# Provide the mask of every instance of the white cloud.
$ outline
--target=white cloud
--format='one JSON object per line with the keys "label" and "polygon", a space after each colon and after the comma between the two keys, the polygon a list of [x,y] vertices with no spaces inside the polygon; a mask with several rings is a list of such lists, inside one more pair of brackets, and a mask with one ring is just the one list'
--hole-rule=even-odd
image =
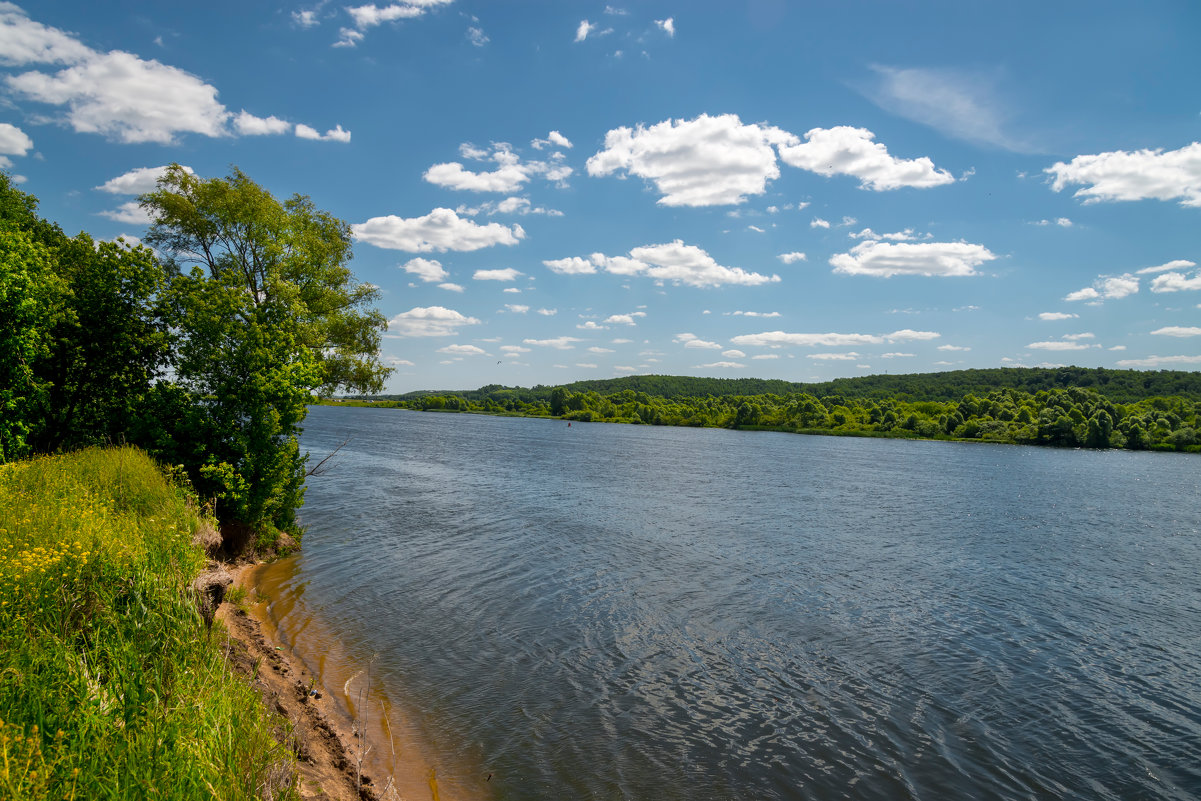
{"label": "white cloud", "polygon": [[473,280],[499,281],[507,282],[516,280],[522,273],[513,268],[503,268],[499,269],[484,269],[476,270],[473,275]]}
{"label": "white cloud", "polygon": [[1201,327],[1168,326],[1149,332],[1153,335],[1160,335],[1184,338],[1186,337],[1201,336]]}
{"label": "white cloud", "polygon": [[881,354],[881,358],[889,359],[894,358],[907,358],[916,356],[912,353],[898,352],[889,352],[887,353]]}
{"label": "white cloud", "polygon": [[463,293],[466,289],[462,286],[452,282],[446,282],[438,284],[438,288],[441,289],[458,293]]}
{"label": "white cloud", "polygon": [[1049,321],[1054,321],[1078,318],[1079,314],[1070,313],[1048,312],[1043,312],[1038,315],[1040,320]]}
{"label": "white cloud", "polygon": [[777,257],[783,264],[792,264],[801,261],[805,261],[807,258],[804,252],[795,251],[779,254]]}
{"label": "white cloud", "polygon": [[1093,346],[1069,340],[1064,341],[1046,341],[1030,343],[1026,346],[1031,349],[1058,351],[1076,351],[1090,349]]}
{"label": "white cloud", "polygon": [[100,215],[118,222],[134,225],[150,225],[153,221],[148,212],[136,201],[130,201],[123,204],[116,210],[98,212]]}
{"label": "white cloud", "polygon": [[1130,201],[1148,199],[1169,200],[1180,199],[1180,206],[1201,207],[1201,143],[1194,142],[1178,150],[1168,151],[1147,149],[1131,152],[1119,151],[1077,156],[1069,163],[1059,162],[1043,171],[1054,176],[1052,190],[1059,191],[1070,185],[1085,185],[1073,195],[1087,203],[1110,201]]}
{"label": "white cloud", "polygon": [[337,47],[353,47],[364,38],[365,31],[385,23],[418,18],[433,8],[448,4],[454,0],[403,0],[381,7],[373,4],[345,8],[353,20],[354,28],[341,28],[340,39],[333,45]]}
{"label": "white cloud", "polygon": [[692,333],[679,333],[672,341],[679,344],[683,344],[685,348],[694,349],[713,349],[718,350],[723,349],[721,345],[715,342],[702,340]]}
{"label": "white cloud", "polygon": [[1139,367],[1156,368],[1169,365],[1201,364],[1201,355],[1153,356],[1142,359],[1136,359],[1120,360],[1115,363],[1120,367]]}
{"label": "white cloud", "polygon": [[782,316],[780,312],[766,312],[744,311],[738,311],[728,312],[725,314],[732,316],[740,316],[756,318],[777,318]]}
{"label": "white cloud", "polygon": [[405,337],[436,337],[453,335],[464,326],[478,324],[481,320],[461,314],[457,311],[440,306],[416,307],[406,312],[397,315],[388,321],[388,331],[390,335]]}
{"label": "white cloud", "polygon": [[[480,192],[512,193],[520,190],[532,176],[541,175],[550,181],[563,184],[573,171],[570,167],[554,160],[550,162],[523,162],[508,143],[494,143],[491,151],[483,150],[465,142],[460,148],[461,155],[472,160],[494,162],[497,166],[495,170],[483,172],[469,170],[457,161],[436,164],[427,169],[423,176],[427,182],[454,190]],[[520,202],[519,198],[511,198],[498,205],[498,211],[504,203]],[[509,210],[517,210],[512,205]]]}
{"label": "white cloud", "polygon": [[733,349],[726,350],[723,350],[721,354],[723,357],[732,359],[737,358],[746,358],[747,354],[741,350]]}
{"label": "white cloud", "polygon": [[543,262],[549,269],[562,274],[588,274],[600,269],[618,275],[629,276],[642,275],[658,280],[699,287],[713,287],[728,284],[747,285],[751,286],[781,281],[778,275],[768,276],[718,264],[707,252],[696,246],[686,245],[680,239],[670,243],[638,247],[631,250],[629,256],[608,256],[596,252],[586,259],[577,256]]}
{"label": "white cloud", "polygon": [[503,345],[499,349],[507,354],[512,355],[531,352],[531,349],[517,345]]}
{"label": "white cloud", "polygon": [[[67,65],[56,72],[29,71],[5,78],[8,87],[18,95],[39,103],[64,108],[61,120],[78,133],[95,133],[123,143],[174,144],[179,134],[191,133],[217,137],[239,134],[280,133],[286,124],[274,117],[259,118],[244,111],[235,116],[217,100],[218,89],[181,69],[121,51],[99,52],[85,46],[68,33],[32,21],[16,6],[5,2],[0,5],[0,62],[15,66],[34,64],[56,64]],[[334,133],[350,137],[339,128]]]}
{"label": "white cloud", "polygon": [[1069,334],[1063,335],[1061,339],[1073,341],[1083,339],[1095,339],[1095,335],[1090,332],[1083,332],[1085,333]]}
{"label": "white cloud", "polygon": [[828,177],[839,174],[852,176],[859,179],[861,188],[877,191],[883,191],[907,187],[925,188],[952,183],[956,180],[949,172],[935,168],[933,162],[928,157],[906,160],[891,156],[884,145],[874,141],[875,135],[867,129],[843,126],[828,129],[814,128],[805,134],[806,142],[792,145],[780,144],[780,157],[785,163]]}
{"label": "white cloud", "polygon": [[974,268],[983,263],[997,258],[985,246],[966,243],[894,243],[879,241],[865,241],[857,245],[848,253],[835,255],[828,260],[837,273],[883,277],[899,275],[942,276],[970,276],[978,274]]}
{"label": "white cloud", "polygon": [[7,155],[24,156],[33,146],[33,140],[19,128],[9,123],[0,123],[0,154]]}
{"label": "white cloud", "polygon": [[1139,279],[1135,276],[1128,273],[1120,276],[1104,276],[1097,279],[1091,287],[1087,287],[1068,294],[1063,300],[1068,301],[1078,301],[1082,300],[1101,301],[1107,299],[1119,299],[1137,293],[1139,289]]}
{"label": "white cloud", "polygon": [[614,353],[612,352],[616,352],[612,349],[596,346],[588,347],[588,351],[597,354]]}
{"label": "white cloud", "polygon": [[703,114],[693,120],[667,120],[647,128],[640,124],[634,129],[623,127],[611,130],[606,135],[604,148],[589,159],[586,166],[590,176],[602,176],[622,172],[652,181],[662,195],[657,203],[668,206],[705,206],[739,204],[746,200],[746,196],[764,193],[767,182],[780,176],[772,143],[787,141],[792,135],[779,129],[752,124],[744,125],[736,115],[728,114],[713,117]]}
{"label": "white cloud", "polygon": [[540,308],[537,311],[538,314],[544,316],[555,316],[557,313],[557,309]]}
{"label": "white cloud", "polygon": [[937,348],[939,351],[954,352],[970,351],[972,348],[965,346],[957,346],[947,344],[949,345],[942,345]]}
{"label": "white cloud", "polygon": [[234,117],[232,123],[235,131],[242,135],[276,135],[288,133],[292,128],[292,124],[286,121],[273,116],[262,118],[243,110]]}
{"label": "white cloud", "polygon": [[654,20],[656,26],[670,37],[674,37],[675,33],[674,18],[670,17],[664,20]]}
{"label": "white cloud", "polygon": [[562,336],[557,338],[545,339],[524,339],[522,343],[540,347],[548,347],[560,350],[566,350],[574,348],[574,344],[586,340],[568,336]]}
{"label": "white cloud", "polygon": [[88,59],[94,52],[65,32],[31,20],[22,9],[10,3],[1,3],[0,8],[0,64],[11,66],[21,66],[29,64],[76,64]]}
{"label": "white cloud", "polygon": [[611,315],[602,322],[608,324],[620,324],[632,326],[636,325],[635,317],[645,317],[645,313],[639,312],[629,314],[617,314]]}
{"label": "white cloud", "polygon": [[351,132],[344,130],[339,123],[334,129],[327,130],[324,134],[319,133],[316,129],[304,124],[297,124],[294,129],[296,137],[304,139],[318,141],[334,141],[348,144],[351,140]]}
{"label": "white cloud", "polygon": [[1171,271],[1188,269],[1196,266],[1196,263],[1189,260],[1180,259],[1173,260],[1161,265],[1143,268],[1136,271],[1136,274],[1151,274]]}
{"label": "white cloud", "polygon": [[[98,190],[113,194],[138,195],[154,191],[157,187],[157,182],[167,170],[167,166],[135,168],[94,188]],[[184,165],[183,170],[190,175],[194,175],[193,169]]]}
{"label": "white cloud", "polygon": [[545,139],[533,139],[530,144],[533,148],[540,150],[547,147],[555,147],[569,149],[573,147],[572,142],[565,136],[557,130],[551,130]]}
{"label": "white cloud", "polygon": [[474,345],[453,344],[438,349],[437,352],[455,355],[487,355],[486,351]]}
{"label": "white cloud", "polygon": [[965,72],[961,70],[873,66],[880,80],[867,93],[877,105],[913,121],[926,125],[954,138],[998,146],[1010,150],[1024,152],[1030,149],[1028,145],[1015,140],[1003,131],[1003,115],[995,95],[994,78],[985,74]]}
{"label": "white cloud", "polygon": [[505,307],[509,312],[516,314],[526,314],[530,308],[528,305],[520,304],[506,304]]}
{"label": "white cloud", "polygon": [[576,31],[575,42],[581,42],[585,41],[590,33],[598,27],[598,26],[585,19],[580,22]]}
{"label": "white cloud", "polygon": [[608,326],[601,325],[592,320],[589,320],[581,324],[577,324],[576,328],[581,330],[596,331],[601,331],[608,330]]}
{"label": "white cloud", "polygon": [[826,361],[832,360],[843,361],[852,361],[860,358],[860,354],[853,352],[847,353],[823,353],[807,354],[807,358]]}
{"label": "white cloud", "polygon": [[712,363],[697,365],[696,364],[695,369],[740,369],[745,368],[745,365],[734,361],[718,361]]}
{"label": "white cloud", "polygon": [[870,240],[911,241],[916,240],[913,229],[908,229],[898,232],[882,234],[878,234],[870,228],[865,228],[858,232],[849,232],[848,237],[853,239]]}
{"label": "white cloud", "polygon": [[829,221],[819,217],[815,217],[810,223],[810,228],[817,228],[828,229],[832,226]]}
{"label": "white cloud", "polygon": [[590,261],[581,257],[568,257],[566,258],[551,260],[544,260],[543,264],[554,272],[567,275],[592,274],[596,272],[596,266]]}
{"label": "white cloud", "polygon": [[812,347],[817,346],[830,347],[853,346],[873,344],[882,344],[887,341],[884,337],[876,335],[829,333],[788,333],[781,331],[734,336],[731,340],[733,344],[741,346],[756,346],[777,347],[786,345]]}
{"label": "white cloud", "polygon": [[319,7],[308,10],[300,10],[292,12],[292,19],[297,26],[304,28],[310,28],[320,25],[320,21],[318,17]]}
{"label": "white cloud", "polygon": [[473,46],[482,47],[488,43],[490,39],[480,27],[474,26],[469,26],[466,35],[468,40]]}
{"label": "white cloud", "polygon": [[6,78],[9,87],[22,96],[48,105],[66,106],[65,119],[77,133],[96,133],[121,142],[173,144],[178,133],[197,133],[212,137],[224,136],[230,112],[217,100],[217,89],[189,73],[154,60],[145,61],[129,53],[114,51],[106,54],[92,53],[87,60],[53,74],[29,72]]}
{"label": "white cloud", "polygon": [[449,274],[439,261],[417,257],[400,266],[406,272],[417,276],[423,281],[429,283],[440,282],[447,278]]}
{"label": "white cloud", "polygon": [[403,218],[393,215],[375,217],[351,227],[355,237],[378,247],[418,253],[454,251],[472,251],[500,244],[513,246],[526,236],[520,225],[509,227],[496,223],[481,225],[459,217],[452,209],[436,208],[428,214],[414,218]]}
{"label": "white cloud", "polygon": [[916,341],[927,341],[940,338],[940,334],[936,332],[924,331],[918,331],[911,329],[903,329],[884,336],[885,340],[889,342]]}
{"label": "white cloud", "polygon": [[1034,222],[1031,224],[1042,227],[1051,225],[1053,223],[1061,227],[1072,227],[1073,223],[1069,218],[1061,217],[1054,220],[1042,219]]}
{"label": "white cloud", "polygon": [[1157,293],[1196,290],[1201,289],[1201,270],[1189,277],[1181,273],[1169,272],[1156,276],[1151,285],[1151,291]]}

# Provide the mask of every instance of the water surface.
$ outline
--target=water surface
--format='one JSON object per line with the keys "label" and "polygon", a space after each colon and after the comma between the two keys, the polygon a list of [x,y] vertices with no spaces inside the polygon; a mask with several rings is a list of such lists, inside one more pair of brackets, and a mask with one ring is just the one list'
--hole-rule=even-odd
{"label": "water surface", "polygon": [[303,446],[320,457],[350,436],[330,473],[311,481],[301,516],[309,528],[302,555],[279,573],[274,609],[281,627],[320,652],[334,645],[361,662],[371,658],[380,685],[426,744],[442,785],[506,799],[1192,799],[1201,795],[1201,464],[1197,456],[1085,451],[598,424],[316,406],[307,420]]}

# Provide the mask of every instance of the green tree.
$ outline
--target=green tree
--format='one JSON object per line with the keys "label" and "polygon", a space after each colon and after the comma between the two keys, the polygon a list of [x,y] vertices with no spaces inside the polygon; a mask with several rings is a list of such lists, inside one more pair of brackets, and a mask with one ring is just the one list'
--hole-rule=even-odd
{"label": "green tree", "polygon": [[386,321],[370,304],[378,297],[376,288],[357,282],[345,263],[352,257],[349,225],[314,206],[309,198],[298,195],[282,203],[236,168],[226,179],[202,179],[171,164],[154,191],[140,197],[153,222],[145,240],[161,249],[170,277],[167,296],[174,333],[174,388],[159,389],[152,401],[170,424],[147,433],[165,459],[184,464],[201,493],[216,497],[218,516],[228,529],[270,539],[276,530],[296,530],[294,511],[302,503],[305,459],[297,445],[300,427],[313,394],[343,390],[378,393],[389,370],[379,363],[378,346]]}

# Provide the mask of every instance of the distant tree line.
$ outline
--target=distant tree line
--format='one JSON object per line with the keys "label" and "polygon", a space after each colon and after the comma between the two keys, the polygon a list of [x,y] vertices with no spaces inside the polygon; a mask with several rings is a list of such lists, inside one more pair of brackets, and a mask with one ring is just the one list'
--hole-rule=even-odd
{"label": "distant tree line", "polygon": [[84,232],[72,237],[37,214],[37,198],[16,188],[6,174],[0,180],[0,464],[34,454],[67,451],[98,443],[131,442],[185,473],[203,499],[212,499],[223,528],[271,541],[282,531],[297,532],[294,515],[303,495],[306,456],[299,451],[298,434],[313,392],[379,392],[387,371],[376,358],[385,319],[370,306],[377,292],[356,281],[346,266],[351,254],[350,227],[298,195],[281,203],[235,168],[227,179],[202,179],[173,164],[141,204],[154,221],[145,240],[157,248],[96,240]]}
{"label": "distant tree line", "polygon": [[[575,421],[774,430],[802,433],[968,440],[1068,447],[1144,449],[1201,452],[1199,373],[1118,371],[1065,368],[1058,370],[1009,368],[907,376],[875,376],[809,386],[820,388],[842,387],[846,392],[785,391],[749,394],[727,393],[665,395],[634,389],[638,385],[689,390],[754,385],[752,380],[646,376],[527,389],[491,386],[469,393],[419,393],[395,399],[377,399],[374,404],[430,411],[449,411],[555,417]],[[955,386],[984,386],[982,393],[967,391],[951,399],[945,397]],[[1033,391],[1010,386],[986,386],[989,380],[1027,386],[1054,385]],[[889,385],[909,389],[892,397],[880,393]],[[1162,387],[1182,387],[1179,394],[1150,395]],[[608,394],[587,386],[625,386]],[[1074,381],[1081,385],[1054,386]]]}

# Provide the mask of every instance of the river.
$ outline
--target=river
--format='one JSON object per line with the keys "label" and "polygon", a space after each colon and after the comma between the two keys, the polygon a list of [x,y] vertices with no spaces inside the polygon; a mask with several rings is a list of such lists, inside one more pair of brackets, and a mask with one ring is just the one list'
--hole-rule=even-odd
{"label": "river", "polygon": [[319,458],[348,439],[328,473],[310,480],[301,517],[308,530],[301,555],[271,569],[272,614],[283,635],[311,655],[338,652],[347,664],[371,665],[371,680],[449,792],[495,799],[1116,799],[1196,799],[1201,793],[1201,463],[1197,456],[615,425],[361,408],[313,407],[301,444]]}

